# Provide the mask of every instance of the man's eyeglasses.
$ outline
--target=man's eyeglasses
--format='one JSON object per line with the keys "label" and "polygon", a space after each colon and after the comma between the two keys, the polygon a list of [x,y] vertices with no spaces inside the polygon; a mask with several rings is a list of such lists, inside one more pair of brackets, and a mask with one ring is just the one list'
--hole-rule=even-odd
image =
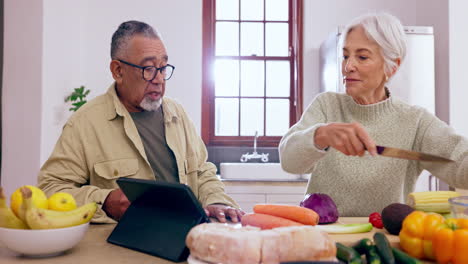
{"label": "man's eyeglasses", "polygon": [[154,66],[141,66],[133,64],[123,60],[118,59],[118,61],[133,67],[138,68],[142,70],[142,75],[143,79],[150,82],[151,81],[157,76],[158,71],[163,75],[163,79],[165,80],[169,80],[174,72],[175,66],[168,64],[162,67],[158,68]]}

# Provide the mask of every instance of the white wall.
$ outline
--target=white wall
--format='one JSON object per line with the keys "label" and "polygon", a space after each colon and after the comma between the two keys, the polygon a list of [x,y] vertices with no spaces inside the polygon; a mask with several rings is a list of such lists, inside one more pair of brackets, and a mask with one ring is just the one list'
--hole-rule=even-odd
{"label": "white wall", "polygon": [[36,184],[36,174],[40,164],[40,150],[41,134],[40,125],[41,121],[42,67],[42,0],[33,1],[25,0],[4,0],[4,55],[2,97],[2,184],[9,196],[15,187],[27,184]]}
{"label": "white wall", "polygon": [[391,1],[385,0],[352,0],[354,1],[343,0],[310,1],[304,0],[304,7],[304,93],[304,107],[308,106],[320,89],[319,68],[319,49],[321,44],[328,36],[331,32],[336,31],[337,26],[345,25],[357,16],[370,12],[386,11],[398,17],[404,25],[413,26],[433,26],[435,38],[436,104],[436,114],[445,121],[448,121],[448,89],[449,85],[448,70],[448,6],[447,1],[433,0],[395,0]]}
{"label": "white wall", "polygon": [[[42,98],[42,109],[41,164],[43,164],[51,152],[53,147],[61,132],[61,129],[66,120],[72,113],[68,110],[71,104],[65,104],[63,99],[71,93],[72,89],[84,85],[88,85],[87,79],[85,75],[85,71],[88,62],[85,61],[85,44],[87,41],[85,37],[84,22],[86,18],[83,2],[78,1],[45,0],[43,6],[43,58],[42,63],[43,71],[42,85],[43,89]],[[93,61],[89,63],[96,65]]]}
{"label": "white wall", "polygon": [[468,46],[468,17],[466,13],[468,9],[468,2],[464,0],[449,0],[449,30],[450,36],[449,40],[450,70],[450,123],[456,130],[458,132],[468,137],[468,127],[467,116],[468,110],[467,105],[468,93],[467,70],[468,54],[467,50]]}
{"label": "white wall", "polygon": [[[468,46],[468,17],[466,14],[466,10],[468,10],[468,2],[464,0],[449,0],[449,31],[450,37],[449,41],[450,55],[450,120],[451,124],[456,130],[458,132],[467,137],[468,137],[468,124],[466,116],[467,111],[467,103],[468,93],[466,77],[466,65],[468,61],[468,54],[466,50]],[[468,195],[468,190],[457,190],[464,195]]]}

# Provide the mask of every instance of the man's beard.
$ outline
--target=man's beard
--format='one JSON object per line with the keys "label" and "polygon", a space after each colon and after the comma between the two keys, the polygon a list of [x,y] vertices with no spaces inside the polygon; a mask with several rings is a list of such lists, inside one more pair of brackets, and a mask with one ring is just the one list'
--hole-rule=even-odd
{"label": "man's beard", "polygon": [[145,96],[141,102],[140,105],[140,107],[146,111],[154,111],[158,110],[162,103],[162,97],[154,101],[149,98]]}

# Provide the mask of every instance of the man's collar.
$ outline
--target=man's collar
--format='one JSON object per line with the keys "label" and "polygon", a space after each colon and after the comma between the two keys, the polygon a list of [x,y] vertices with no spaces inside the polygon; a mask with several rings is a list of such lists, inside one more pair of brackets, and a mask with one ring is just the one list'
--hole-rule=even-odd
{"label": "man's collar", "polygon": [[164,116],[164,121],[167,123],[171,122],[174,118],[179,118],[179,116],[175,108],[175,104],[174,103],[170,103],[166,98],[163,98],[162,101],[162,108]]}
{"label": "man's collar", "polygon": [[[125,116],[129,112],[122,103],[117,95],[115,82],[108,88],[107,94],[112,98],[111,103],[107,115],[108,120],[112,120],[119,116]],[[175,104],[168,102],[169,100],[163,98],[161,108],[162,106],[164,117],[164,122],[171,122],[175,118],[179,117],[175,108]]]}
{"label": "man's collar", "polygon": [[127,111],[117,95],[115,81],[109,88],[107,91],[108,96],[110,96],[111,100],[109,106],[107,116],[108,120],[112,120],[116,118],[118,116],[116,115],[123,116],[124,116]]}

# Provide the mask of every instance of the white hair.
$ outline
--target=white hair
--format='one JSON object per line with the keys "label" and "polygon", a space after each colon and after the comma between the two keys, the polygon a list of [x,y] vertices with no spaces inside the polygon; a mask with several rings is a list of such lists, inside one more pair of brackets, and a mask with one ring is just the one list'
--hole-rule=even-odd
{"label": "white hair", "polygon": [[347,35],[356,27],[362,27],[364,30],[367,37],[371,40],[375,41],[379,46],[381,50],[381,53],[384,59],[384,73],[389,74],[398,66],[395,61],[398,57],[403,63],[406,53],[406,38],[404,29],[399,19],[392,15],[387,13],[376,13],[374,14],[366,14],[355,19],[349,24],[345,28],[342,34],[341,41],[341,47],[344,47]]}
{"label": "white hair", "polygon": [[145,96],[141,102],[140,105],[140,107],[146,111],[154,111],[158,110],[162,103],[162,98],[160,98],[156,100],[152,100],[149,98]]}

